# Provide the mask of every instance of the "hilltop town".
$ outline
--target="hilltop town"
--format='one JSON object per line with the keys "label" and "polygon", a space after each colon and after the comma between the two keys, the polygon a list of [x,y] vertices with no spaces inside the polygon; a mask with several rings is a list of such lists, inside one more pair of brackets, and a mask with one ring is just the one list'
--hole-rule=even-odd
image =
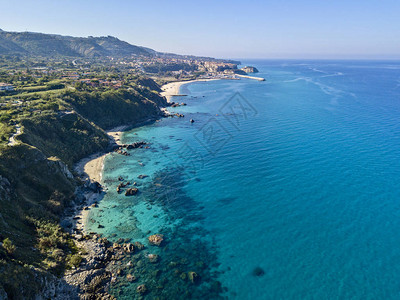
{"label": "hilltop town", "polygon": [[[132,88],[139,77],[151,79],[160,86],[168,82],[201,79],[236,79],[249,73],[255,72],[254,67],[246,67],[238,69],[239,62],[217,60],[209,58],[180,57],[138,56],[122,57],[82,58],[59,57],[53,58],[2,55],[0,59],[0,105],[3,109],[0,114],[9,114],[5,108],[9,105],[19,108],[27,101],[35,99],[45,99],[50,95],[62,94],[66,91],[80,90],[84,89],[117,90],[123,88]],[[157,91],[157,87],[153,84],[152,89]],[[3,139],[7,137],[3,135]]]}

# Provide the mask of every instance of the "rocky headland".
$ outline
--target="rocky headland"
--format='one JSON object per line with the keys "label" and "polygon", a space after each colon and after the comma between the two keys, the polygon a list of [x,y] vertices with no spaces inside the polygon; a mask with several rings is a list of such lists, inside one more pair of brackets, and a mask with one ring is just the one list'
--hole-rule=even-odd
{"label": "rocky headland", "polygon": [[257,68],[252,66],[246,66],[240,69],[241,70],[247,73],[257,73],[259,72]]}

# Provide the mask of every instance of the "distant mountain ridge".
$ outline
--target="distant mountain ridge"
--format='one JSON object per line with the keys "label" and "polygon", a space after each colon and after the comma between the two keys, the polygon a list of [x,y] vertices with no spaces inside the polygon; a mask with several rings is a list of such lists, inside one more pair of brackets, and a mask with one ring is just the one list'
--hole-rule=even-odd
{"label": "distant mountain ridge", "polygon": [[66,56],[73,57],[82,57],[91,58],[112,56],[117,57],[146,56],[153,57],[190,58],[214,60],[213,58],[190,56],[158,52],[149,48],[133,45],[112,36],[92,37],[77,37],[31,32],[11,32],[0,30],[0,55],[24,55],[48,57]]}
{"label": "distant mountain ridge", "polygon": [[154,55],[152,51],[143,47],[135,46],[111,36],[103,37],[89,37],[85,38],[30,32],[7,32],[0,29],[0,54],[18,54],[25,55],[50,56],[94,57],[117,56],[128,56],[137,55],[152,56]]}

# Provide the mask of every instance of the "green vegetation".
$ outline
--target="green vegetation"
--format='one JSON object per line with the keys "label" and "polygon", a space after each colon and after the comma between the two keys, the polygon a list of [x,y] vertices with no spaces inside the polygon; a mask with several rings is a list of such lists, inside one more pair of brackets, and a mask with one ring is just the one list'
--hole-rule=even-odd
{"label": "green vegetation", "polygon": [[187,71],[196,71],[198,67],[194,64],[184,63],[174,63],[166,64],[158,63],[154,63],[144,67],[144,70],[149,73],[164,73],[174,71],[178,71],[182,70]]}
{"label": "green vegetation", "polygon": [[0,54],[25,54],[41,56],[68,56],[77,57],[82,56],[91,57],[115,55],[123,56],[138,55],[153,55],[154,50],[148,50],[142,47],[135,46],[111,36],[105,37],[97,37],[79,38],[67,36],[53,35],[29,32],[10,32],[0,31]]}
{"label": "green vegetation", "polygon": [[78,254],[74,254],[69,257],[69,264],[75,267],[78,267],[82,261],[82,257]]}
{"label": "green vegetation", "polygon": [[[77,161],[91,154],[105,149],[109,144],[109,139],[104,130],[120,125],[138,122],[160,114],[159,106],[165,105],[165,99],[159,96],[160,87],[151,79],[106,65],[100,66],[93,64],[92,71],[84,71],[72,67],[67,60],[44,60],[40,58],[22,60],[2,56],[0,60],[6,67],[0,68],[0,82],[6,82],[14,86],[14,91],[4,91],[0,93],[0,241],[3,241],[0,250],[0,289],[4,289],[9,296],[14,299],[31,298],[43,287],[43,278],[50,276],[62,276],[65,270],[77,267],[82,261],[81,252],[70,237],[59,225],[60,219],[66,209],[74,205],[74,191],[81,182],[68,171]],[[28,69],[35,65],[46,65],[46,69]],[[17,133],[17,127],[19,135],[14,136],[15,143],[9,145],[11,136]],[[62,67],[58,71],[50,72],[55,66]]]}
{"label": "green vegetation", "polygon": [[3,247],[6,251],[7,253],[11,255],[15,252],[16,248],[15,246],[9,238],[5,238],[3,241]]}
{"label": "green vegetation", "polygon": [[139,121],[158,114],[158,109],[157,104],[164,101],[155,93],[138,88],[135,90],[110,90],[102,92],[88,92],[84,91],[66,92],[63,96],[64,101],[71,104],[79,113],[88,119],[93,121],[103,128],[111,128],[120,125],[129,123],[133,120]]}
{"label": "green vegetation", "polygon": [[42,263],[42,267],[47,270],[53,271],[56,274],[61,275],[65,268],[77,267],[82,262],[82,258],[78,253],[78,249],[68,234],[63,231],[58,223],[46,220],[39,220],[32,218],[28,218],[28,219],[36,229],[36,231],[38,238],[37,248],[45,258]]}
{"label": "green vegetation", "polygon": [[85,156],[105,148],[108,144],[108,138],[104,131],[79,115],[75,113],[53,113],[55,112],[34,116],[19,121],[23,128],[23,134],[19,135],[19,140],[23,142],[34,146],[42,151],[47,157],[56,156],[66,163],[71,165]]}

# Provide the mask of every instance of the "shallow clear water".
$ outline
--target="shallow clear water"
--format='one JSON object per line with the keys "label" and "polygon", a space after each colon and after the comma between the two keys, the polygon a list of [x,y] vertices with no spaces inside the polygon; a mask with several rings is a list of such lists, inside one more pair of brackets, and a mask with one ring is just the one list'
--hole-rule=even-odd
{"label": "shallow clear water", "polygon": [[[106,159],[104,182],[109,191],[96,209],[91,212],[90,230],[101,232],[112,240],[126,238],[146,243],[147,235],[160,232],[166,233],[167,248],[148,249],[161,255],[161,265],[167,265],[176,253],[176,245],[191,250],[179,254],[192,262],[180,268],[184,271],[195,271],[202,275],[202,283],[194,287],[193,297],[203,298],[209,293],[209,299],[217,296],[206,289],[219,280],[224,288],[220,294],[231,299],[400,299],[400,293],[400,121],[400,62],[306,61],[247,61],[261,71],[255,75],[266,78],[265,83],[249,79],[202,82],[182,86],[181,93],[189,95],[173,100],[189,104],[169,110],[184,113],[186,118],[170,118],[127,132],[123,137],[123,143],[144,140],[150,143],[150,149],[133,149],[129,157],[113,154]],[[178,291],[171,286],[182,286],[183,279],[173,277],[165,266],[161,277],[151,279],[145,275],[131,286],[135,287],[143,281],[164,280],[165,298]],[[138,197],[126,197],[115,192],[119,176],[136,183],[141,193]],[[120,298],[133,296],[135,291],[123,286]],[[256,277],[253,272],[259,266],[265,273]],[[208,266],[201,270],[197,257]],[[139,174],[150,175],[145,179],[136,179]],[[105,227],[98,230],[98,222]]]}

